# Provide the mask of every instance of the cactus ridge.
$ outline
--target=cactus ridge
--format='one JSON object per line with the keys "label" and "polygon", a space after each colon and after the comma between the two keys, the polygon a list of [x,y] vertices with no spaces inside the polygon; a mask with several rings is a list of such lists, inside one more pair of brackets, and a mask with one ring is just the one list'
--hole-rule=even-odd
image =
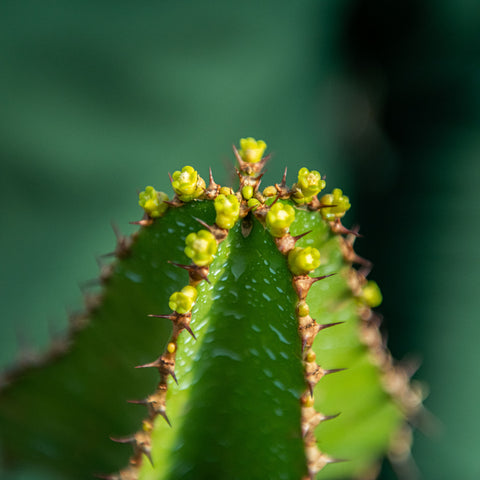
{"label": "cactus ridge", "polygon": [[[170,312],[147,311],[148,317],[172,324],[161,356],[135,368],[158,370],[159,378],[156,389],[141,399],[128,402],[145,406],[148,413],[139,431],[127,437],[111,437],[115,442],[132,444],[134,450],[127,467],[117,473],[98,477],[119,480],[171,478],[210,478],[214,470],[217,478],[341,478],[373,471],[381,454],[390,449],[403,459],[410,446],[410,431],[404,420],[418,413],[422,399],[421,391],[411,388],[408,376],[393,361],[378,330],[380,319],[371,309],[382,300],[377,285],[366,280],[372,264],[355,253],[354,243],[359,231],[345,228],[341,221],[351,203],[339,188],[319,199],[317,195],[326,185],[319,172],[302,168],[291,189],[286,185],[286,171],[280,183],[258,190],[268,156],[264,158],[265,142],[242,138],[240,150],[233,146],[239,180],[238,192],[215,183],[210,169],[208,185],[190,165],[172,175],[173,199],[149,186],[139,195],[144,217],[135,223],[142,228],[130,238],[118,237],[115,257],[126,260],[146,237],[161,243],[163,227],[172,237],[175,221],[183,230],[185,243],[175,248],[184,252],[184,260],[178,261],[178,253],[168,259],[169,265],[188,276],[175,275],[176,292],[169,293]],[[247,418],[237,422],[218,397],[218,386],[213,397],[207,386],[224,381],[217,359],[221,357],[238,383],[245,382],[243,370],[250,372],[247,397],[256,398],[262,418],[270,418],[271,432],[250,440],[251,445],[245,447]],[[71,329],[73,336],[82,331],[101,306],[119,268],[113,265],[103,267],[100,279],[108,291],[87,301],[87,313],[74,318]],[[214,424],[216,413],[220,421],[231,422],[231,430],[240,432],[234,441]],[[264,464],[255,472],[245,461],[253,448]],[[279,339],[279,349],[271,351],[257,330]],[[46,355],[43,365],[61,356],[67,351],[64,343]],[[242,397],[233,383],[237,396],[224,391],[225,403],[230,409]],[[277,370],[273,384],[282,385],[281,392],[269,393],[273,368]],[[261,366],[269,379],[263,383],[252,373]],[[26,365],[9,372],[9,382],[22,375]],[[248,355],[236,347],[243,332]],[[366,397],[352,409],[349,396]],[[256,305],[258,295],[270,305],[267,309]],[[263,327],[252,321],[265,311]],[[377,424],[379,433],[373,436],[367,432]],[[199,449],[199,431],[207,432]],[[344,458],[343,452],[354,452],[356,458]],[[282,473],[275,477],[270,473],[277,467]],[[243,413],[242,406],[235,405],[234,412]],[[283,395],[282,407],[273,408]],[[254,284],[263,280],[263,290]],[[207,439],[220,445],[212,448]],[[361,422],[368,417],[371,426]],[[350,431],[352,440],[343,437]],[[271,439],[287,437],[276,443]]]}

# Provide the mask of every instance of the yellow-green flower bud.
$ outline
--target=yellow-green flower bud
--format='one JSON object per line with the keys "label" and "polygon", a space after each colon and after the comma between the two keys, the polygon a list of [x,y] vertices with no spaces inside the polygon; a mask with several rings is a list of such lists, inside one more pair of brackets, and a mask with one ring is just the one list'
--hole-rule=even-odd
{"label": "yellow-green flower bud", "polygon": [[232,194],[228,195],[219,194],[216,198],[214,202],[216,213],[216,218],[215,223],[221,228],[227,229],[231,229],[239,218],[240,207],[239,202],[236,196]]}
{"label": "yellow-green flower bud", "polygon": [[180,314],[185,314],[191,311],[197,297],[197,290],[193,287],[187,284],[181,291],[173,293],[170,297],[169,302],[169,307],[173,310]]}
{"label": "yellow-green flower bud", "polygon": [[374,308],[379,306],[382,302],[383,298],[380,289],[375,281],[368,281],[363,290],[362,296],[364,301],[369,307]]}
{"label": "yellow-green flower bud", "polygon": [[269,229],[271,234],[275,237],[281,237],[287,233],[291,224],[295,218],[295,210],[291,205],[285,204],[278,202],[273,205],[268,212],[266,216],[266,224]]}
{"label": "yellow-green flower bud", "polygon": [[331,207],[325,207],[320,209],[323,218],[328,221],[332,221],[338,218],[342,218],[346,212],[351,206],[349,202],[349,198],[343,194],[342,190],[336,187],[331,194],[327,194],[322,196],[320,202],[324,205],[336,205]]}
{"label": "yellow-green flower bud", "polygon": [[303,275],[308,273],[314,270],[320,266],[320,252],[316,248],[312,247],[300,248],[302,247],[296,247],[288,253],[288,263],[290,269],[294,275]]}
{"label": "yellow-green flower bud", "polygon": [[242,195],[245,200],[250,200],[253,196],[254,190],[252,185],[245,185],[242,189]]}
{"label": "yellow-green flower bud", "polygon": [[202,195],[206,188],[205,182],[191,166],[186,166],[180,171],[175,171],[172,177],[172,186],[175,192],[183,202],[187,202],[197,198]]}
{"label": "yellow-green flower bud", "polygon": [[190,233],[186,238],[186,246],[184,250],[185,254],[198,266],[205,266],[211,264],[217,249],[217,242],[214,235],[209,230],[201,230],[196,233]]}
{"label": "yellow-green flower bud", "polygon": [[219,194],[228,195],[234,194],[232,188],[224,186],[225,187],[221,187],[219,191]]}
{"label": "yellow-green flower bud", "polygon": [[160,217],[164,214],[169,205],[164,202],[168,201],[168,196],[163,192],[158,192],[151,186],[147,186],[144,191],[139,194],[139,204],[144,210],[151,218],[156,218]]}
{"label": "yellow-green flower bud", "polygon": [[277,191],[275,187],[273,186],[267,186],[263,191],[263,195],[266,197],[272,197],[276,195],[277,193]]}
{"label": "yellow-green flower bud", "polygon": [[297,312],[300,317],[303,317],[309,315],[310,311],[308,304],[304,301],[302,301],[297,304]]}
{"label": "yellow-green flower bud", "polygon": [[261,140],[256,141],[253,137],[249,137],[240,139],[240,145],[241,149],[238,152],[243,161],[250,163],[256,163],[260,161],[267,146],[265,142]]}
{"label": "yellow-green flower bud", "polygon": [[297,183],[295,185],[294,192],[292,196],[293,200],[297,203],[302,204],[310,203],[315,195],[317,195],[321,190],[325,188],[326,183],[321,177],[320,173],[314,170],[310,171],[304,167],[299,170]]}
{"label": "yellow-green flower bud", "polygon": [[256,198],[252,198],[248,200],[247,205],[250,209],[251,207],[253,211],[254,210],[259,206],[261,202],[257,199]]}

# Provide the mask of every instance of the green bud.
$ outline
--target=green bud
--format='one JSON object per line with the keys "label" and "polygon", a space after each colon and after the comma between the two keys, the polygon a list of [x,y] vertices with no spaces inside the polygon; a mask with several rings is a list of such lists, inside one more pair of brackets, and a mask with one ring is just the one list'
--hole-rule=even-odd
{"label": "green bud", "polygon": [[320,211],[323,218],[328,221],[332,221],[338,218],[342,218],[346,212],[351,206],[349,202],[349,198],[343,194],[342,190],[336,187],[331,194],[327,194],[322,196],[320,202],[324,205],[334,205],[336,206],[320,208]]}
{"label": "green bud", "polygon": [[272,197],[276,195],[277,193],[277,191],[275,187],[273,186],[267,186],[263,191],[263,195],[266,197]]}
{"label": "green bud", "polygon": [[197,290],[193,287],[187,284],[180,292],[176,292],[171,295],[169,301],[169,307],[173,310],[180,314],[185,314],[191,311],[197,297]]}
{"label": "green bud", "polygon": [[292,198],[296,203],[303,204],[310,203],[313,199],[321,190],[325,188],[326,183],[321,177],[320,173],[314,170],[310,171],[304,167],[299,170],[297,183],[294,185]]}
{"label": "green bud", "polygon": [[175,192],[183,202],[188,202],[201,196],[205,190],[205,182],[191,166],[186,166],[180,171],[175,171],[172,177],[172,186]]}
{"label": "green bud", "polygon": [[308,304],[304,301],[302,301],[297,304],[297,312],[300,317],[303,317],[309,315],[310,311]]}
{"label": "green bud", "polygon": [[257,141],[251,137],[240,139],[240,146],[242,148],[238,152],[243,161],[250,163],[256,163],[260,161],[267,146],[265,142],[261,140]]}
{"label": "green bud", "polygon": [[252,198],[248,200],[247,205],[250,208],[252,208],[252,210],[255,210],[261,203],[258,199],[254,198]]}
{"label": "green bud", "polygon": [[168,200],[168,196],[163,192],[158,192],[151,186],[147,186],[144,191],[139,194],[139,204],[144,210],[150,218],[157,218],[162,216],[168,208],[168,204],[164,203]]}
{"label": "green bud", "polygon": [[278,202],[270,208],[266,216],[266,224],[269,229],[271,234],[276,237],[281,237],[287,233],[291,224],[295,218],[295,210],[291,205],[285,204]]}
{"label": "green bud", "polygon": [[312,247],[300,248],[302,247],[296,247],[288,253],[288,263],[290,269],[294,275],[303,275],[308,273],[314,270],[320,266],[320,252],[316,248]]}
{"label": "green bud", "polygon": [[249,185],[245,185],[242,189],[242,195],[245,200],[248,200],[252,198],[254,191],[253,186]]}
{"label": "green bud", "polygon": [[215,222],[220,228],[231,229],[239,218],[240,207],[239,202],[236,196],[232,194],[228,195],[219,194],[216,198],[214,202],[215,209],[217,214]]}
{"label": "green bud", "polygon": [[185,254],[198,266],[205,266],[211,264],[217,249],[217,242],[213,234],[207,230],[201,230],[196,233],[190,233],[186,238],[186,246],[184,250]]}
{"label": "green bud", "polygon": [[375,281],[367,281],[367,283],[363,289],[363,293],[362,295],[363,299],[368,306],[372,308],[378,307],[382,302],[383,298],[380,289]]}

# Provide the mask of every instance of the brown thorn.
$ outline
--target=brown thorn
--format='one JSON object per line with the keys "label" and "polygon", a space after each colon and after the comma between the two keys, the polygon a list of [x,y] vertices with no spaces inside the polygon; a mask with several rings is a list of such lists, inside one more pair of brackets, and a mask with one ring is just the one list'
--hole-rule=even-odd
{"label": "brown thorn", "polygon": [[312,230],[310,230],[308,231],[303,233],[299,235],[295,236],[292,237],[295,243],[302,238],[312,232]]}
{"label": "brown thorn", "polygon": [[334,419],[338,417],[341,413],[342,412],[335,414],[334,415],[324,416],[321,421],[326,421]]}
{"label": "brown thorn", "polygon": [[158,368],[163,365],[161,364],[163,363],[159,362],[160,358],[153,362],[141,365],[135,366],[135,368],[151,368],[153,367]]}
{"label": "brown thorn", "polygon": [[173,179],[171,174],[170,173],[169,171],[168,174],[171,184],[172,182],[173,184]]}
{"label": "brown thorn", "polygon": [[339,463],[348,462],[351,460],[347,459],[331,458],[330,457],[327,461],[328,464],[332,464]]}
{"label": "brown thorn", "polygon": [[158,412],[165,420],[169,426],[170,427],[172,427],[171,423],[165,411],[161,411],[163,412]]}
{"label": "brown thorn", "polygon": [[324,375],[332,374],[335,373],[347,370],[347,368],[336,368],[338,369],[334,369],[324,370]]}
{"label": "brown thorn", "polygon": [[211,167],[209,167],[209,181],[210,185],[215,185],[215,181],[214,181]]}
{"label": "brown thorn", "polygon": [[174,371],[172,370],[173,371],[169,372],[172,377],[177,385],[178,385],[178,381]]}
{"label": "brown thorn", "polygon": [[267,208],[270,209],[274,206],[272,205],[276,205],[274,204],[277,203],[280,198],[280,195],[277,195],[275,199]]}
{"label": "brown thorn", "polygon": [[336,322],[325,324],[320,324],[319,326],[319,330],[322,330],[328,328],[345,323],[345,321],[339,321],[341,322]]}
{"label": "brown thorn", "polygon": [[145,227],[152,225],[154,221],[150,218],[146,218],[148,219],[142,219],[138,221],[133,221],[129,222],[129,224],[134,225],[139,225]]}
{"label": "brown thorn", "polygon": [[211,283],[208,278],[208,270],[206,271],[200,267],[194,264],[192,265],[186,265],[177,263],[170,261],[168,261],[168,263],[188,271],[193,277],[198,277],[192,279],[195,280],[199,278],[204,280],[208,283],[210,284]]}
{"label": "brown thorn", "polygon": [[285,167],[285,169],[282,180],[280,185],[281,187],[285,187],[286,185],[287,169],[287,167]]}
{"label": "brown thorn", "polygon": [[109,439],[116,443],[126,444],[129,443],[135,443],[135,437],[114,437],[110,436]]}
{"label": "brown thorn", "polygon": [[307,381],[308,389],[309,389],[310,397],[313,398],[314,394],[313,389],[313,385],[312,383]]}
{"label": "brown thorn", "polygon": [[164,315],[150,314],[146,315],[149,317],[160,318],[164,318],[173,321],[177,318],[176,314],[172,313],[174,314]]}
{"label": "brown thorn", "polygon": [[196,221],[213,233],[212,231],[213,227],[209,225],[205,222],[197,217],[193,217]]}
{"label": "brown thorn", "polygon": [[148,401],[144,399],[142,400],[127,400],[127,403],[131,404],[140,405],[147,405],[148,403]]}
{"label": "brown thorn", "polygon": [[[232,144],[232,146],[233,152],[236,158],[239,163],[239,164],[243,163],[243,160],[240,155],[235,145],[236,144]],[[237,172],[239,171],[235,168],[237,171]]]}
{"label": "brown thorn", "polygon": [[194,340],[198,340],[197,339],[195,335],[190,327],[191,326],[186,325],[184,328],[187,330],[194,339]]}
{"label": "brown thorn", "polygon": [[178,207],[184,204],[183,203],[183,202],[179,199],[175,201],[166,201],[162,202],[172,207]]}
{"label": "brown thorn", "polygon": [[145,448],[141,448],[142,453],[147,457],[150,462],[151,466],[154,467],[153,459],[152,458],[151,452],[150,450]]}

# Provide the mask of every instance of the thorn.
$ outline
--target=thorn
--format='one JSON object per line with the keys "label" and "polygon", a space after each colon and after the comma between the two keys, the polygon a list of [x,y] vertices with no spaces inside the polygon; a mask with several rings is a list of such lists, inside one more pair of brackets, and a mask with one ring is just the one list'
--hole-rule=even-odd
{"label": "thorn", "polygon": [[326,421],[334,419],[338,417],[341,413],[341,412],[333,415],[325,416],[324,416],[321,421]]}
{"label": "thorn", "polygon": [[303,337],[302,342],[302,354],[304,353],[306,345],[307,345],[307,338],[305,337]]}
{"label": "thorn", "polygon": [[334,369],[324,370],[324,375],[326,375],[339,372],[342,371],[347,370],[347,368],[337,368],[339,369]]}
{"label": "thorn", "polygon": [[173,179],[171,174],[170,173],[169,171],[168,174],[171,184],[172,182],[173,184]]}
{"label": "thorn", "polygon": [[142,400],[127,400],[127,403],[131,404],[140,405],[147,405],[148,403],[148,401],[144,399]]}
{"label": "thorn", "polygon": [[174,371],[172,370],[173,371],[169,372],[172,377],[177,385],[178,385],[178,381]]}
{"label": "thorn", "polygon": [[328,458],[327,463],[330,464],[341,463],[345,462],[349,462],[351,460],[347,459],[331,458]]}
{"label": "thorn", "polygon": [[111,224],[111,226],[114,232],[115,236],[117,240],[117,241],[121,241],[122,237],[123,237],[118,226],[115,222],[112,221]]}
{"label": "thorn", "polygon": [[167,412],[159,412],[159,413],[165,420],[170,427],[172,427],[171,423],[166,413]]}
{"label": "thorn", "polygon": [[286,185],[287,169],[287,167],[285,167],[285,169],[282,180],[280,185],[281,187],[285,187]]}
{"label": "thorn", "polygon": [[212,231],[213,227],[207,224],[207,223],[200,219],[196,217],[193,217],[196,221],[206,228],[211,232],[213,233]]}
{"label": "thorn", "polygon": [[149,218],[150,219],[142,219],[138,221],[133,221],[129,222],[129,224],[134,225],[139,225],[145,227],[149,226],[153,224],[153,219]]}
{"label": "thorn", "polygon": [[214,181],[211,167],[209,167],[209,181],[210,185],[214,185],[215,183]]}
{"label": "thorn", "polygon": [[150,314],[146,315],[149,317],[160,318],[164,318],[173,321],[178,317],[173,313],[172,314],[164,315]]}
{"label": "thorn", "polygon": [[208,278],[208,268],[203,267],[199,267],[196,265],[185,265],[177,263],[170,261],[168,261],[168,263],[188,271],[191,276],[193,280],[200,280],[198,279],[204,280],[208,283],[211,284],[211,283]]}
{"label": "thorn", "polygon": [[[235,145],[236,144],[232,144],[233,152],[236,158],[240,165],[243,163],[243,160],[240,155]],[[235,168],[237,171],[238,172],[237,168]]]}
{"label": "thorn", "polygon": [[143,448],[141,450],[148,459],[149,460],[152,467],[154,467],[153,459],[152,458],[151,451],[149,449]]}
{"label": "thorn", "polygon": [[274,206],[276,202],[277,203],[280,198],[280,195],[277,195],[275,199],[268,207],[269,209],[273,207],[273,204]]}
{"label": "thorn", "polygon": [[312,383],[307,381],[308,389],[309,389],[310,397],[313,398],[314,394],[313,389],[313,385]]}
{"label": "thorn", "polygon": [[292,237],[295,243],[302,238],[312,232],[312,230],[305,232],[299,235],[295,236]]}
{"label": "thorn", "polygon": [[320,324],[319,326],[321,331],[322,330],[328,328],[345,323],[345,321],[340,321],[342,322],[336,322],[325,324]]}
{"label": "thorn", "polygon": [[193,338],[194,340],[198,340],[197,339],[195,335],[189,325],[186,325],[184,328],[188,331]]}
{"label": "thorn", "polygon": [[129,443],[135,443],[135,437],[114,437],[110,436],[109,439],[116,443],[126,444]]}
{"label": "thorn", "polygon": [[313,281],[312,283],[314,283],[321,280],[325,279],[332,276],[336,275],[338,273],[334,273],[330,274],[317,277],[311,277]]}
{"label": "thorn", "polygon": [[149,368],[153,367],[158,368],[162,366],[162,363],[160,362],[160,358],[153,362],[141,365],[135,366],[135,368]]}
{"label": "thorn", "polygon": [[178,207],[184,204],[179,200],[176,201],[166,201],[162,202],[172,207]]}

